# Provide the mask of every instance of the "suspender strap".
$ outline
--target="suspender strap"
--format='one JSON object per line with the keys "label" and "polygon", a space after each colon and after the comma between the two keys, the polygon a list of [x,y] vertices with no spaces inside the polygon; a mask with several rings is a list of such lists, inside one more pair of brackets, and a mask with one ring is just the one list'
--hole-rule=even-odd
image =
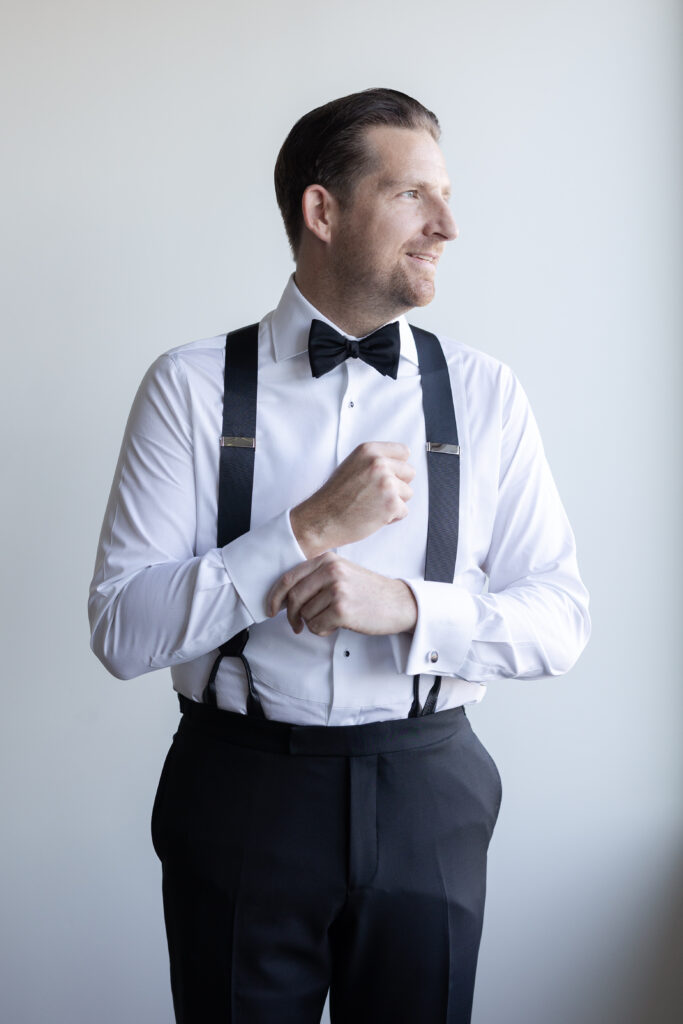
{"label": "suspender strap", "polygon": [[255,690],[250,665],[243,652],[249,637],[249,629],[244,629],[220,646],[218,655],[213,664],[203,695],[203,703],[216,707],[217,703],[216,678],[219,667],[224,656],[237,657],[241,660],[244,667],[248,686],[246,706],[248,715],[263,718],[265,717],[260,700]]}
{"label": "suspender strap", "polygon": [[220,454],[217,543],[220,548],[247,532],[250,527],[255,448],[258,353],[258,323],[227,334],[226,339],[222,435],[220,439]]}
{"label": "suspender strap", "polygon": [[[226,339],[222,435],[220,439],[220,452],[218,498],[217,543],[221,547],[247,532],[250,527],[255,450],[258,359],[258,323],[227,334]],[[244,666],[248,683],[247,714],[265,717],[254,687],[250,666],[243,652],[250,633],[245,629],[220,646],[203,694],[204,703],[217,706],[216,678],[222,657],[239,657]]]}
{"label": "suspender strap", "polygon": [[[425,573],[425,580],[453,583],[458,542],[460,478],[460,451],[455,413],[449,374],[445,357],[437,336],[417,327],[411,326],[417,349],[421,380],[427,447],[429,510]],[[413,680],[414,698],[409,717],[415,717],[432,713],[435,709],[442,678],[437,676],[422,709],[420,709],[419,692],[420,675],[416,675]]]}
{"label": "suspender strap", "polygon": [[421,376],[423,405],[426,431],[429,498],[429,520],[425,572],[425,580],[452,583],[454,578],[459,526],[460,452],[450,379],[446,360],[437,337],[429,332],[413,327]]}
{"label": "suspender strap", "polygon": [[[458,435],[449,374],[445,358],[436,335],[412,326],[420,369],[427,444],[429,508],[425,579],[442,582],[453,582],[458,541],[460,473]],[[255,449],[258,354],[258,323],[226,335],[223,429],[220,443],[217,538],[220,547],[248,531],[250,526]],[[244,666],[248,682],[247,714],[265,718],[254,686],[249,664],[243,653],[250,633],[245,629],[220,646],[203,695],[203,702],[217,706],[216,677],[223,656],[239,657]],[[422,708],[419,699],[420,675],[413,679],[414,698],[409,718],[434,713],[442,678],[437,676]]]}

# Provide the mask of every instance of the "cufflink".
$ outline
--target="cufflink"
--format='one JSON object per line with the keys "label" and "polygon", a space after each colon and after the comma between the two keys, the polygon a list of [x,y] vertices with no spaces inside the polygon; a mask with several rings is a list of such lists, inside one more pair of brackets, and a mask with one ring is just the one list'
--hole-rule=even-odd
{"label": "cufflink", "polygon": [[436,663],[438,660],[439,656],[437,650],[433,650],[428,653],[428,658],[431,663]]}

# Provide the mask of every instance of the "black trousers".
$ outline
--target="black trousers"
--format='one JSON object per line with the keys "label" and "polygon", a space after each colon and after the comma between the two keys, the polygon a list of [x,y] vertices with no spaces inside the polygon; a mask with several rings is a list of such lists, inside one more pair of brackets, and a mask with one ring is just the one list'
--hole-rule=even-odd
{"label": "black trousers", "polygon": [[333,1024],[465,1024],[469,1023],[484,906],[487,849],[500,805],[500,780],[494,763],[472,731],[462,708],[419,718],[349,727],[306,727],[253,719],[181,700],[184,712],[161,776],[152,818],[153,843],[163,866],[163,893],[176,1021],[185,1024],[318,1024],[328,989]]}

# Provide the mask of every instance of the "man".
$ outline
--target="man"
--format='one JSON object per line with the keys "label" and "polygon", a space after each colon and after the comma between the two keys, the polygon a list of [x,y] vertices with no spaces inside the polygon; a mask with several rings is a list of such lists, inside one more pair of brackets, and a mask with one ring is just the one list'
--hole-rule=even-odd
{"label": "man", "polygon": [[447,242],[457,237],[436,117],[413,99],[393,90],[373,89],[332,102],[301,118],[282,147],[275,170],[276,193],[297,265],[277,308],[254,329],[174,349],[151,367],[133,405],[106,515],[90,598],[93,649],[111,672],[124,679],[170,665],[184,714],[159,782],[152,833],[161,860],[175,1012],[180,1022],[318,1022],[328,988],[334,1024],[464,1024],[469,1021],[484,902],[486,853],[501,798],[497,770],[468,725],[463,706],[481,700],[488,680],[558,674],[572,667],[588,637],[587,595],[578,575],[573,537],[553,483],[525,396],[509,369],[470,348],[407,326],[404,313],[433,299],[437,264]]}

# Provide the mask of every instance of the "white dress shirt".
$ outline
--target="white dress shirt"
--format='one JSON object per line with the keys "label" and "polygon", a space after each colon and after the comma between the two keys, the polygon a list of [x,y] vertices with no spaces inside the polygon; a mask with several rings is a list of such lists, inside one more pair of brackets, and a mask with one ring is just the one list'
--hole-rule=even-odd
{"label": "white dress shirt", "polygon": [[[300,294],[292,277],[276,309],[260,322],[256,445],[251,531],[220,549],[216,546],[219,446],[222,424],[224,335],[176,348],[157,359],[145,376],[132,407],[102,529],[89,603],[93,650],[112,674],[125,679],[170,666],[175,690],[199,701],[220,644],[245,627],[251,630],[246,652],[267,718],[302,724],[345,725],[406,717],[412,701],[412,676],[420,672],[422,701],[437,674],[443,677],[437,710],[482,700],[489,679],[530,678],[567,672],[583,649],[590,631],[586,591],[578,575],[574,539],[545,458],[537,427],[521,386],[505,365],[464,345],[440,337],[449,367],[461,449],[460,533],[454,584],[423,580],[428,512],[424,416],[415,342],[405,318],[400,317],[401,357],[396,381],[351,357],[318,380],[312,377],[306,348],[311,318],[327,319]],[[407,517],[337,551],[346,558],[376,572],[406,581],[417,599],[418,619],[413,635],[369,636],[342,629],[327,637],[293,633],[284,612],[269,620],[264,601],[274,581],[305,558],[290,527],[289,510],[317,490],[360,443],[373,440],[407,444],[416,473]],[[217,678],[218,706],[244,713],[247,685],[240,661],[224,657]]]}

